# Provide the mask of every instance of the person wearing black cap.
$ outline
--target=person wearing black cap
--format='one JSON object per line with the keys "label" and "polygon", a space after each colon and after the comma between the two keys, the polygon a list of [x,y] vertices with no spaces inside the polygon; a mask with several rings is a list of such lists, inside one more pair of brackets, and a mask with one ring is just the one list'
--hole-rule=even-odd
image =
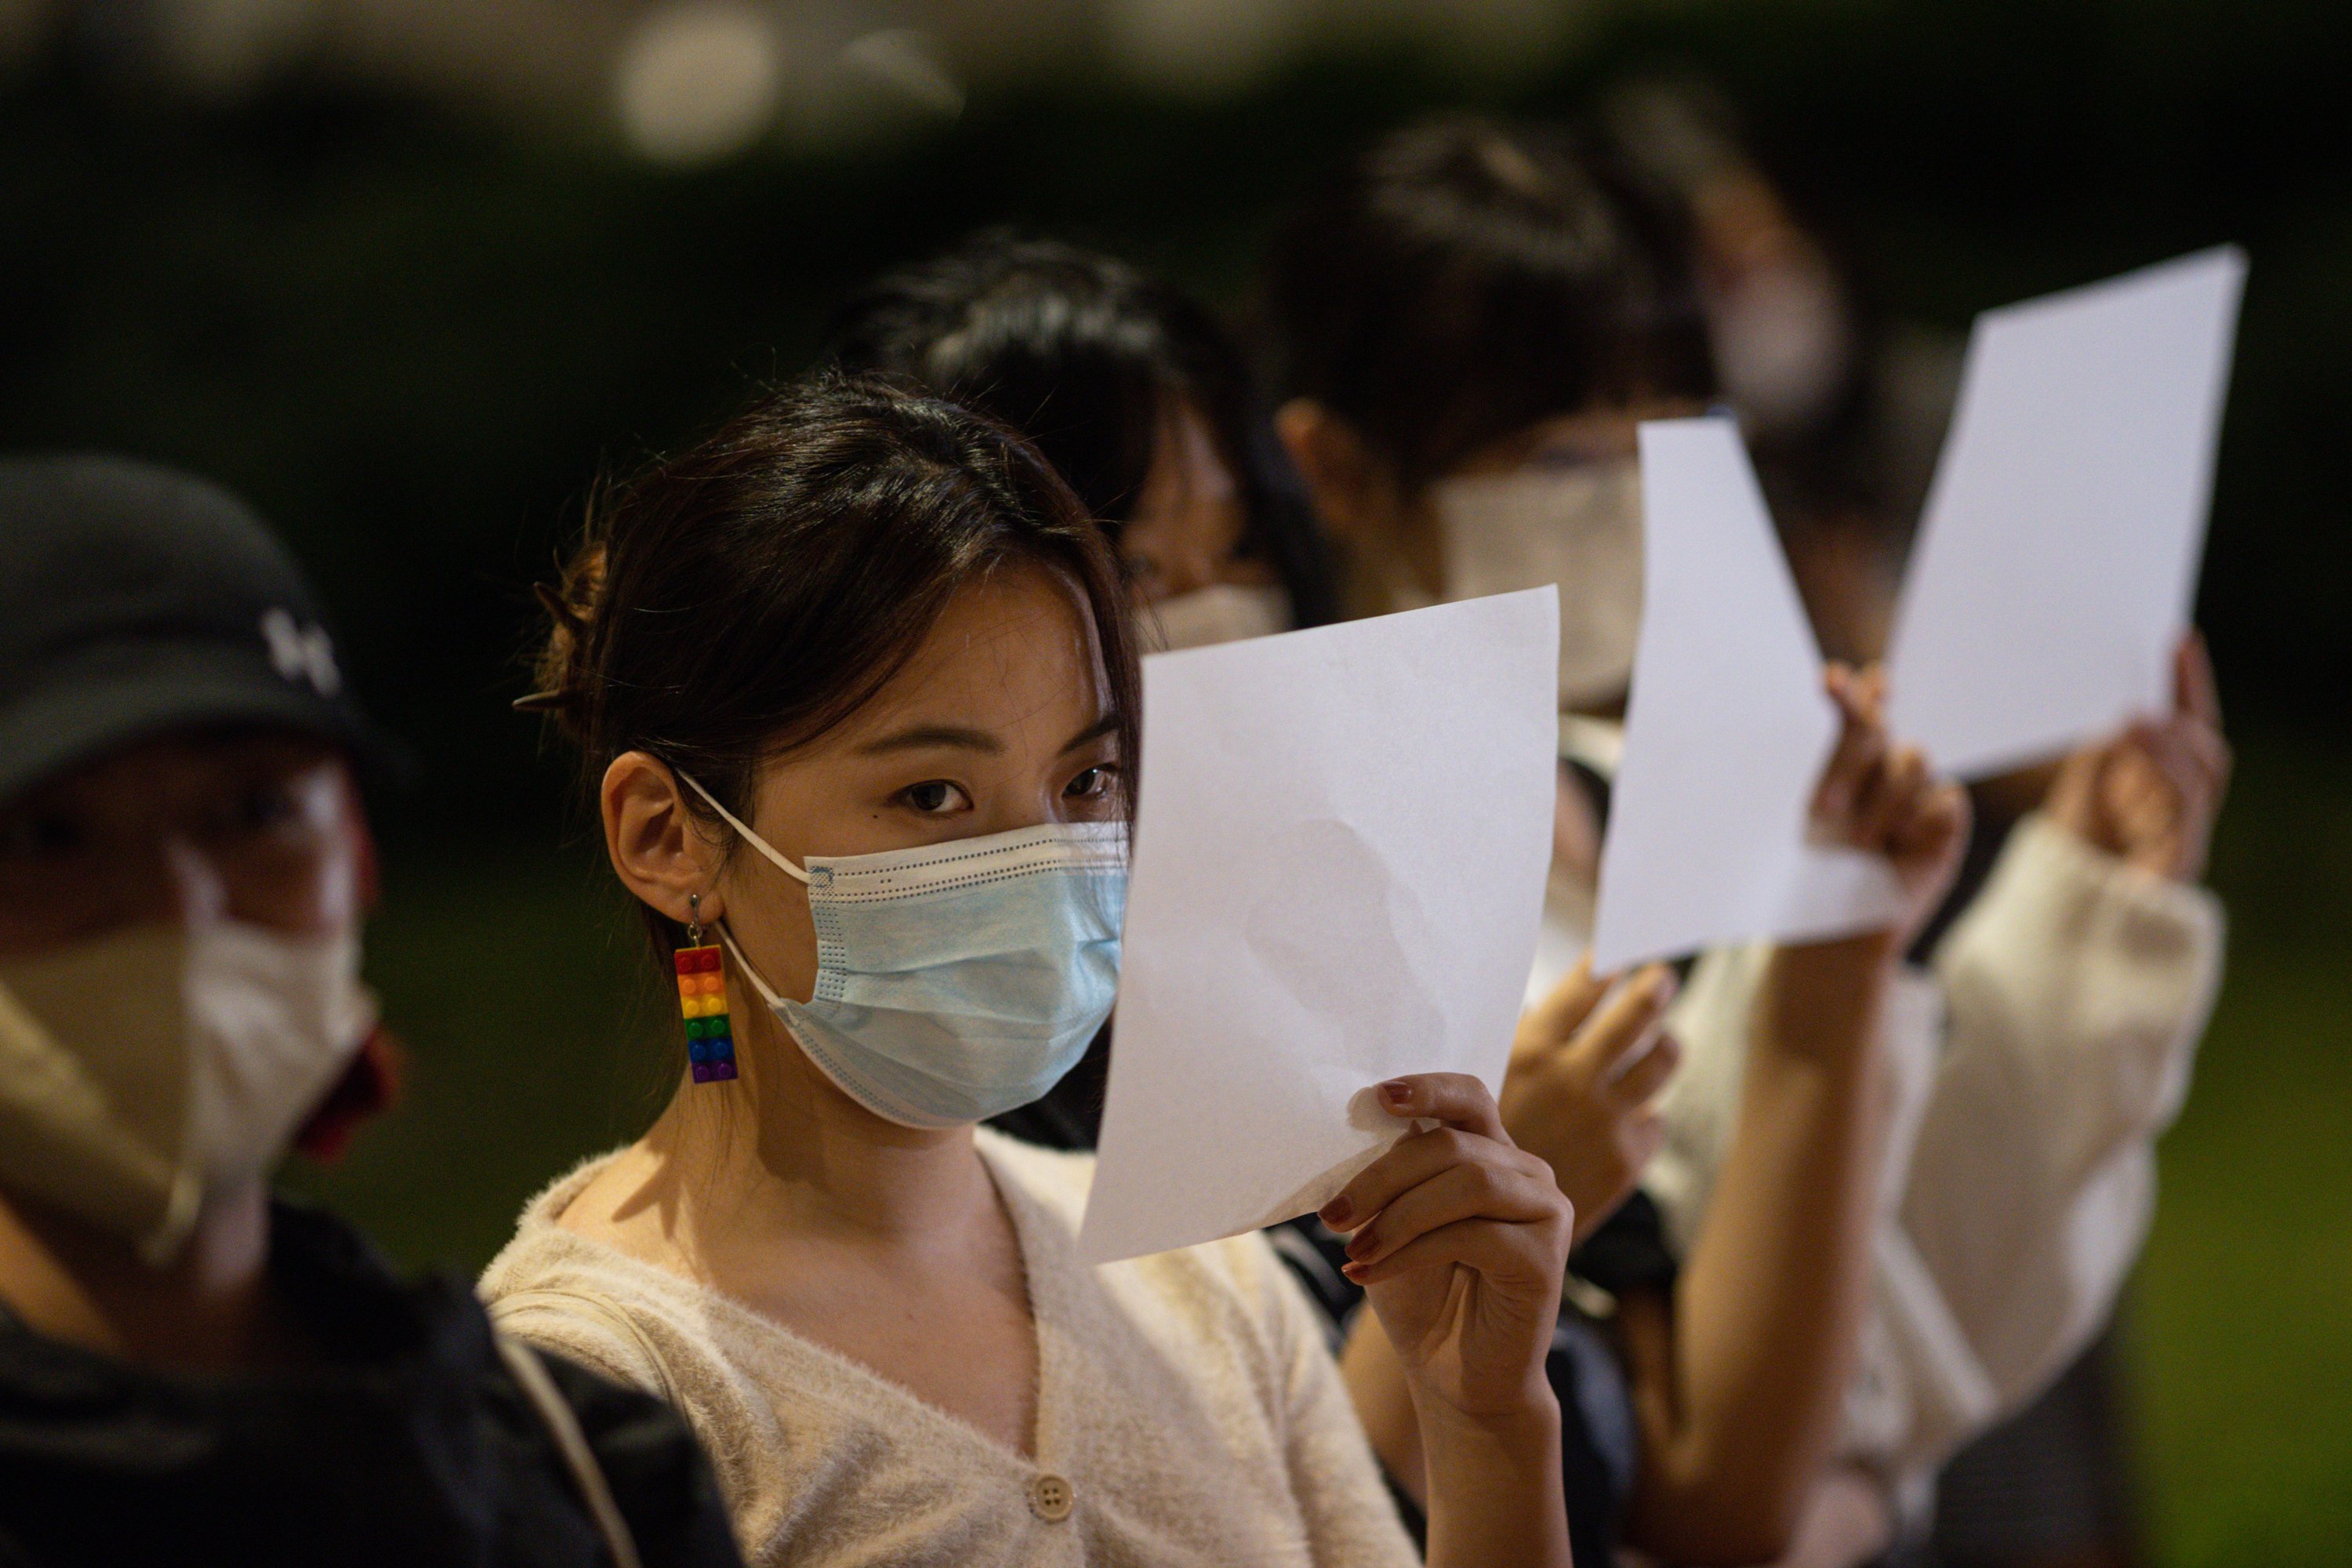
{"label": "person wearing black cap", "polygon": [[227,1560],[244,1563],[732,1564],[739,1562],[712,1478],[682,1422],[659,1402],[496,1337],[472,1294],[450,1278],[400,1283],[355,1233],[325,1214],[269,1197],[268,1174],[289,1144],[332,1145],[383,1094],[382,1037],[359,968],[359,923],[373,877],[355,773],[386,771],[395,754],[352,702],[312,596],[289,557],[242,503],[204,481],[118,458],[0,460],[0,1564]]}

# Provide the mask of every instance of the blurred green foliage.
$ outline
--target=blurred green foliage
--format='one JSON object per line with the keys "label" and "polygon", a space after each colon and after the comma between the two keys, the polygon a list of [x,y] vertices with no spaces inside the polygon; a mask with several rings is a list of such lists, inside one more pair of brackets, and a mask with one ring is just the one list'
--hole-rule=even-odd
{"label": "blurred green foliage", "polygon": [[2241,739],[2241,765],[2216,847],[2213,880],[2231,908],[2230,970],[2184,1115],[2160,1148],[2161,1194],[2131,1317],[2145,1442],[2143,1490],[2159,1562],[2187,1568],[2244,1564],[2338,1564],[2352,1552],[2352,787],[2342,752],[2261,729]]}
{"label": "blurred green foliage", "polygon": [[2240,951],[2185,1116],[2163,1146],[2160,1212],[2140,1273],[2132,1320],[2145,1446],[2143,1494],[2160,1562],[2197,1568],[2231,1564],[2341,1564],[2352,1542],[2352,1333],[2346,1329],[2352,1291],[2352,1145],[2343,1131],[2352,1109],[2352,1059],[2345,1020],[2352,1016],[2352,974],[2339,955],[2324,963]]}

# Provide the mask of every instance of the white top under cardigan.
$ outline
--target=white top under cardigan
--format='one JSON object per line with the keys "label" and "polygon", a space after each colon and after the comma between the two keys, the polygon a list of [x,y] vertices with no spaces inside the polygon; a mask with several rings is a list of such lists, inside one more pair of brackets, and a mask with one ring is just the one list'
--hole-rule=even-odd
{"label": "white top under cardigan", "polygon": [[[2155,1201],[2154,1142],[2179,1112],[2220,980],[2224,921],[2212,893],[2138,870],[2037,814],[2019,824],[1979,896],[1937,947],[1929,972],[1906,971],[1888,1003],[1885,1042],[1898,1092],[1873,1255],[1873,1298],[1844,1412],[1842,1455],[1880,1475],[1908,1516],[1924,1518],[1937,1466],[1957,1447],[2036,1396],[2106,1321],[2147,1229]],[[1750,1021],[1770,950],[1761,945],[1706,953],[1667,1018],[1685,1062],[1660,1102],[1668,1141],[1643,1183],[1661,1205],[1677,1251],[1695,1240],[1738,1120]],[[1593,890],[1555,867],[1529,1002],[1547,992],[1587,945]],[[1618,761],[1615,725],[1563,721],[1562,752],[1608,777]]]}
{"label": "white top under cardigan", "polygon": [[610,1156],[579,1166],[526,1205],[516,1237],[484,1272],[479,1289],[501,1329],[667,1399],[691,1422],[713,1463],[750,1564],[899,1564],[1408,1565],[1416,1562],[1311,1310],[1268,1245],[1257,1235],[1097,1268],[1080,1263],[1074,1248],[1093,1160],[1035,1148],[981,1129],[977,1144],[1013,1219],[1024,1258],[1040,1355],[1034,1458],[1026,1458],[887,1379],[713,1290],[554,1223]]}
{"label": "white top under cardigan", "polygon": [[[2033,1399],[2105,1324],[2148,1229],[2156,1194],[2154,1142],[2179,1111],[2221,972],[2221,913],[2211,893],[2137,870],[2036,815],[2016,828],[1982,891],[1935,951],[1930,979],[1909,979],[1895,996],[1886,1028],[1899,1100],[1874,1253],[1874,1301],[1845,1415],[1845,1455],[1884,1476],[1907,1512],[1925,1510],[1933,1469],[1963,1442]],[[1666,1092],[1667,1147],[1646,1178],[1679,1240],[1694,1237],[1738,1113],[1746,1036],[1768,949],[1709,954],[1668,1022],[1687,1047],[1683,1079]]]}

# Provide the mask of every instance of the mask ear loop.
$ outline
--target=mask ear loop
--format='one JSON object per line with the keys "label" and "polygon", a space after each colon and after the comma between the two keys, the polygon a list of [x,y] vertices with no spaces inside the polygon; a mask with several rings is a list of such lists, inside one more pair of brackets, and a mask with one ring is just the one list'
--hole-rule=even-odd
{"label": "mask ear loop", "polygon": [[779,1007],[782,998],[768,984],[742,952],[729,931],[723,924],[718,928],[719,938],[743,975],[772,1010]]}
{"label": "mask ear loop", "polygon": [[768,859],[793,878],[805,885],[814,879],[809,872],[794,865],[731,813],[695,778],[682,770],[673,769],[675,775],[685,782],[718,813],[726,823]]}
{"label": "mask ear loop", "polygon": [[[789,861],[727,808],[696,778],[681,770],[673,769],[676,775],[692,788],[732,828],[773,864],[805,885],[812,882],[810,874]],[[782,999],[766,982],[744,954],[723,922],[717,927],[717,935],[738,968],[772,1010],[778,1008]]]}

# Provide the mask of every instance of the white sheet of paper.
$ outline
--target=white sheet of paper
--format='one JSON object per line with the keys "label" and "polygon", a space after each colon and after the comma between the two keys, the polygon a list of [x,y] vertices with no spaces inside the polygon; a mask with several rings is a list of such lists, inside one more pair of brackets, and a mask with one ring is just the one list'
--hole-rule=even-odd
{"label": "white sheet of paper", "polygon": [[2170,702],[2172,651],[2191,614],[2245,260],[2235,247],[2223,247],[1979,316],[1971,337],[1957,412],[1930,493],[1889,648],[1889,727],[1949,773],[1970,777],[2046,758]]}
{"label": "white sheet of paper", "polygon": [[1540,912],[1554,814],[1559,594],[1544,588],[1146,658],[1139,805],[1107,1106],[1080,1253],[1096,1263],[1212,1241],[1317,1209],[1407,1127],[1378,1108],[1378,1082],[1409,1071],[1468,1071],[1499,1090]]}
{"label": "white sheet of paper", "polygon": [[1622,763],[1614,781],[1599,876],[1592,961],[1599,972],[1743,941],[1825,938],[1886,925],[1900,907],[1899,888],[1883,858],[1808,841],[1809,805],[1838,733],[1837,708],[1822,688],[1822,660],[1736,426],[1725,418],[1647,422],[1639,428],[1644,514],[1645,598],[1625,726]]}

